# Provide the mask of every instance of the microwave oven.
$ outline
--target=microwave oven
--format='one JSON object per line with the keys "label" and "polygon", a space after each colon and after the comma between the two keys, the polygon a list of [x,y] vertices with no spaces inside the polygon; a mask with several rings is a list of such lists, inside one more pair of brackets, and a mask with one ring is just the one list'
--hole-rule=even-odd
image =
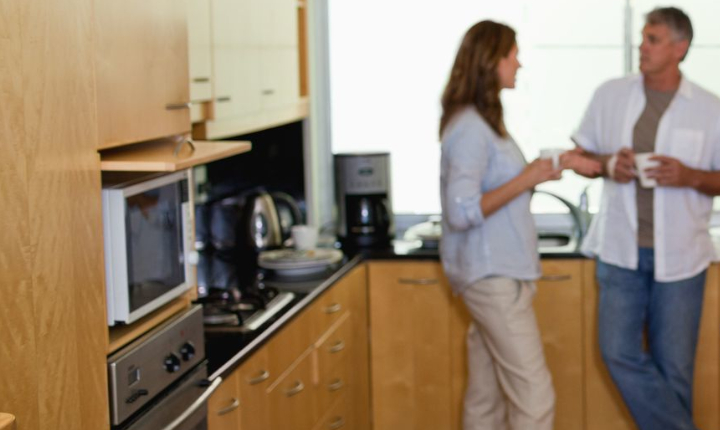
{"label": "microwave oven", "polygon": [[108,325],[132,323],[187,291],[194,285],[192,265],[194,261],[192,212],[188,170],[162,175],[142,175],[127,173],[104,174],[102,191],[105,267]]}

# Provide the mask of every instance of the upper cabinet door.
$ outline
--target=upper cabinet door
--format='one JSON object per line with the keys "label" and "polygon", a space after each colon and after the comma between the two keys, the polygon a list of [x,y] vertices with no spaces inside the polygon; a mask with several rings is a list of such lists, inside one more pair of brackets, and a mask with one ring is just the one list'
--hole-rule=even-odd
{"label": "upper cabinet door", "polygon": [[187,21],[187,0],[129,0],[117,1],[95,0],[96,64],[99,145],[101,149],[183,133],[190,131],[190,106]]}
{"label": "upper cabinet door", "polygon": [[190,81],[190,94],[192,102],[206,101],[212,99],[212,85],[211,81],[212,71],[211,44],[212,46],[210,7],[209,0],[188,0],[189,5],[188,26],[189,61]]}

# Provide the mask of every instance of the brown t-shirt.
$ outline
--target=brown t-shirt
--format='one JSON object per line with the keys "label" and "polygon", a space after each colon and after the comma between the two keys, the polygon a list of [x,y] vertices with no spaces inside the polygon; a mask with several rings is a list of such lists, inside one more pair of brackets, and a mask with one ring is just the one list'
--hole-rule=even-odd
{"label": "brown t-shirt", "polygon": [[[676,91],[666,92],[655,91],[645,87],[646,106],[635,125],[633,133],[633,149],[636,154],[655,151],[655,140],[660,119],[672,100]],[[654,188],[644,188],[636,181],[636,198],[638,221],[638,246],[650,248],[654,247],[654,236],[653,231],[654,221],[653,214]]]}

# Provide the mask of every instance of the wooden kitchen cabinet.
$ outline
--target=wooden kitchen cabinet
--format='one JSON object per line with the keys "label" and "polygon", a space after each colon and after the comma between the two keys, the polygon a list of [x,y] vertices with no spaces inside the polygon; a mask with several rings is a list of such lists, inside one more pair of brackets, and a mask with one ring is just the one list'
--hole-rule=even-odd
{"label": "wooden kitchen cabinet", "polygon": [[[372,398],[375,429],[420,429],[433,428],[462,429],[462,404],[467,383],[467,364],[465,339],[471,318],[460,297],[453,297],[438,262],[371,262],[369,279],[372,350]],[[582,260],[547,260],[542,263],[543,277],[539,282],[534,304],[548,365],[552,374],[557,396],[556,430],[578,430],[583,424],[582,295]]]}
{"label": "wooden kitchen cabinet", "polygon": [[[587,260],[584,269],[585,284],[584,297],[585,326],[584,328],[586,415],[585,430],[632,430],[637,429],[633,421],[610,377],[602,361],[597,338],[597,315],[598,289],[595,277],[595,263]],[[708,270],[697,352],[693,401],[695,425],[703,429],[720,429],[720,339],[718,333],[720,306],[720,267],[714,264]]]}
{"label": "wooden kitchen cabinet", "polygon": [[252,132],[298,120],[307,116],[307,102],[301,98],[300,81],[300,22],[301,11],[295,0],[210,0],[212,48],[213,111],[212,120],[194,124],[193,136],[198,139],[218,139]]}
{"label": "wooden kitchen cabinet", "polygon": [[453,356],[461,352],[451,350],[454,342],[450,342],[452,295],[438,262],[369,262],[369,299],[370,313],[372,412],[374,430],[453,429],[452,423],[457,422],[455,406],[451,388]]}
{"label": "wooden kitchen cabinet", "polygon": [[240,372],[235,372],[225,379],[208,400],[208,427],[212,430],[240,430],[240,417],[242,404],[240,394],[240,386],[238,382],[240,376]]}
{"label": "wooden kitchen cabinet", "polygon": [[242,402],[242,408],[240,413],[241,429],[243,430],[266,429],[270,427],[270,406],[266,394],[270,385],[271,377],[269,370],[269,353],[268,348],[261,348],[235,372],[238,376],[238,380],[240,395]]}
{"label": "wooden kitchen cabinet", "polygon": [[188,9],[186,1],[170,0],[129,0],[120,2],[95,0],[94,5],[95,31],[96,38],[95,59],[97,98],[98,146],[102,149],[189,132],[191,128],[189,112],[190,107],[188,53],[187,18]]}
{"label": "wooden kitchen cabinet", "polygon": [[583,259],[568,260],[548,259],[541,262],[542,275],[537,284],[537,291],[533,304],[541,334],[546,361],[552,377],[556,398],[554,430],[574,430],[583,428],[584,410],[583,387],[583,303],[582,299],[583,287]]}
{"label": "wooden kitchen cabinet", "polygon": [[213,96],[212,83],[212,36],[211,31],[210,0],[188,0],[188,53],[190,88],[190,99],[192,104],[190,113],[192,123],[211,119],[207,107]]}
{"label": "wooden kitchen cabinet", "polygon": [[[354,268],[319,297],[236,370],[212,397],[209,430],[224,430],[236,425],[243,430],[258,430],[263,429],[280,430],[347,429],[370,430],[370,412],[367,299],[367,271],[364,264]],[[236,416],[228,412],[221,415],[216,414],[235,404],[234,398],[239,400]]]}

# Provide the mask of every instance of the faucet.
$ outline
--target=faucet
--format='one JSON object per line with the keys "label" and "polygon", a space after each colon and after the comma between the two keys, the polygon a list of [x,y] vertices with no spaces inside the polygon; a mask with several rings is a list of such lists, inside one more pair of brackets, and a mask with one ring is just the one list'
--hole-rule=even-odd
{"label": "faucet", "polygon": [[589,213],[587,210],[587,186],[581,196],[580,203],[580,207],[576,206],[565,198],[551,192],[543,190],[536,190],[533,192],[547,195],[553,197],[564,204],[568,208],[574,224],[573,231],[573,236],[575,239],[578,246],[580,245],[587,230],[587,221]]}
{"label": "faucet", "polygon": [[589,203],[588,196],[587,192],[590,186],[588,185],[584,187],[582,192],[579,198],[578,208],[580,212],[581,220],[580,228],[583,236],[584,237],[588,230],[591,219],[591,215],[589,209]]}

